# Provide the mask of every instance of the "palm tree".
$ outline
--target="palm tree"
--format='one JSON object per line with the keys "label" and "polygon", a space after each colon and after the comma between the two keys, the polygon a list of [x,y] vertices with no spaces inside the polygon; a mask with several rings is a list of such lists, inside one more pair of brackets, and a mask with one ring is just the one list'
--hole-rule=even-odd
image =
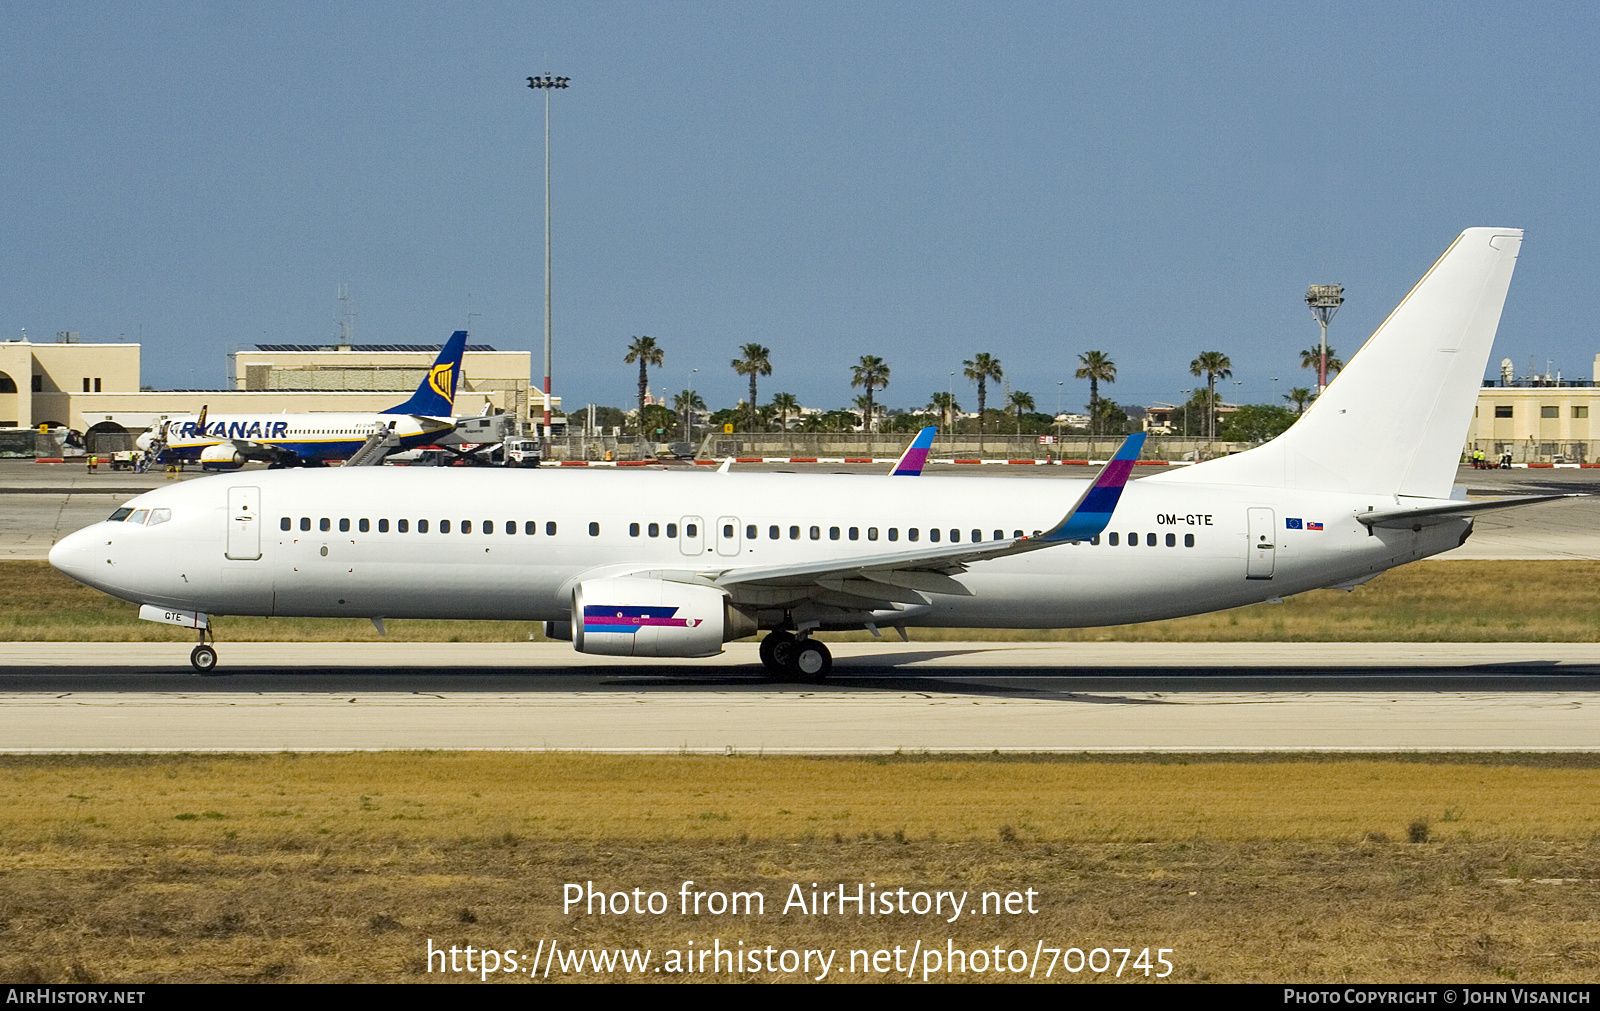
{"label": "palm tree", "polygon": [[978,394],[978,416],[980,452],[983,447],[983,426],[986,403],[986,384],[989,379],[999,381],[1004,377],[1000,361],[987,353],[980,353],[970,360],[964,360],[963,376],[977,384]]}
{"label": "palm tree", "polygon": [[749,376],[749,392],[748,407],[752,430],[758,417],[757,404],[757,375],[770,376],[772,373],[769,349],[757,343],[747,343],[740,348],[741,358],[733,360],[731,364],[736,373]]}
{"label": "palm tree", "polygon": [[[1318,370],[1321,357],[1320,346],[1309,349],[1301,350],[1300,355],[1303,369]],[[1336,372],[1342,371],[1344,364],[1337,356],[1334,348],[1330,345],[1327,349],[1327,372],[1330,376]]]}
{"label": "palm tree", "polygon": [[1216,404],[1215,381],[1219,378],[1231,378],[1231,360],[1220,351],[1207,351],[1202,353],[1190,363],[1191,374],[1197,377],[1205,375],[1208,381],[1208,410],[1207,414],[1208,440],[1215,441]]}
{"label": "palm tree", "polygon": [[800,406],[796,397],[790,393],[780,393],[775,395],[770,407],[780,415],[783,430],[788,431],[788,419],[791,414],[798,414]]}
{"label": "palm tree", "polygon": [[1080,354],[1079,359],[1080,366],[1075,374],[1075,378],[1089,380],[1091,384],[1091,398],[1089,406],[1091,421],[1091,434],[1093,434],[1099,418],[1098,404],[1099,400],[1098,387],[1099,382],[1114,383],[1116,378],[1116,365],[1103,351],[1090,351]]}
{"label": "palm tree", "polygon": [[638,406],[641,422],[646,399],[649,391],[647,371],[648,366],[662,366],[664,358],[664,352],[656,343],[654,339],[648,336],[639,336],[634,338],[624,359],[624,363],[631,364],[637,361],[639,365],[638,394]]}
{"label": "palm tree", "polygon": [[706,405],[703,399],[696,391],[685,390],[673,396],[674,409],[683,416],[684,435],[686,440],[692,439],[692,412],[706,410]]}
{"label": "palm tree", "polygon": [[1031,412],[1035,410],[1035,402],[1030,393],[1022,391],[1013,391],[1007,396],[1007,408],[1014,412],[1017,425],[1017,435],[1021,434],[1022,416],[1024,412]]}
{"label": "palm tree", "polygon": [[929,410],[934,410],[939,412],[942,424],[948,429],[953,427],[956,416],[961,411],[961,407],[954,397],[953,392],[940,391],[933,394],[930,402],[927,406]]}
{"label": "palm tree", "polygon": [[1306,404],[1315,398],[1312,390],[1306,388],[1291,388],[1288,394],[1284,395],[1284,399],[1295,405],[1297,414],[1303,414]]}
{"label": "palm tree", "polygon": [[873,404],[873,391],[878,388],[885,388],[889,383],[891,369],[879,356],[863,355],[857,365],[852,367],[852,387],[866,387],[865,402],[866,410],[865,429],[869,434],[872,430]]}

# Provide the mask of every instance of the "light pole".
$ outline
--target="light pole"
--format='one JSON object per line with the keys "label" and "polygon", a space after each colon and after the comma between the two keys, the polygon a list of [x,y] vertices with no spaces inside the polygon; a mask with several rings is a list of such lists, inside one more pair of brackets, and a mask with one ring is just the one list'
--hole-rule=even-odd
{"label": "light pole", "polygon": [[[1189,417],[1191,412],[1189,403],[1186,399],[1184,407],[1184,425],[1185,423],[1184,436],[1185,440],[1188,440]],[[1180,391],[1186,398],[1195,391],[1191,389]]]}
{"label": "light pole", "polygon": [[551,234],[549,98],[551,89],[567,89],[570,78],[553,76],[527,77],[529,89],[543,90],[545,99],[545,171],[544,175],[545,219],[544,239],[545,253],[544,292],[544,365],[543,444],[550,438],[551,416],[550,404],[552,361]]}
{"label": "light pole", "polygon": [[1344,300],[1342,294],[1342,284],[1309,286],[1306,298],[1306,303],[1319,323],[1321,330],[1321,342],[1318,374],[1319,378],[1318,394],[1326,388],[1327,349],[1327,330],[1329,324]]}
{"label": "light pole", "polygon": [[692,369],[689,375],[688,396],[685,410],[687,439],[693,451],[693,438],[692,423],[694,395],[693,384],[693,376],[698,373],[699,369]]}
{"label": "light pole", "polygon": [[1063,458],[1062,436],[1061,421],[1064,381],[1058,381],[1057,409],[1053,419],[1056,432],[1056,458],[1058,462]]}

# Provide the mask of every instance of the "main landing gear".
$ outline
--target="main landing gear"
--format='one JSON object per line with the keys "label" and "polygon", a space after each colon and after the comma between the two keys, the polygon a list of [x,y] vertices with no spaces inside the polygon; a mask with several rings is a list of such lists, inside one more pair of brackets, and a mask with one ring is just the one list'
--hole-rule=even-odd
{"label": "main landing gear", "polygon": [[218,657],[214,648],[206,642],[207,631],[204,627],[199,630],[200,644],[195,647],[190,656],[190,661],[197,673],[203,676],[211,675],[218,661]]}
{"label": "main landing gear", "polygon": [[799,637],[788,631],[779,629],[768,634],[760,643],[760,658],[769,672],[778,679],[820,683],[830,674],[832,665],[831,653],[824,644],[809,637]]}

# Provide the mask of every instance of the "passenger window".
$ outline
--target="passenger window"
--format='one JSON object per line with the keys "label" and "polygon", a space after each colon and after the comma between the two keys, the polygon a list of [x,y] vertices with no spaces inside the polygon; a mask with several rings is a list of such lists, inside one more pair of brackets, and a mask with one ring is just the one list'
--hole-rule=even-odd
{"label": "passenger window", "polygon": [[366,518],[359,519],[358,528],[359,532],[365,533],[370,531],[370,521]]}
{"label": "passenger window", "polygon": [[1119,535],[1115,532],[1111,532],[1108,537],[1108,542],[1109,546],[1119,546]]}
{"label": "passenger window", "polygon": [[417,522],[417,532],[420,534],[425,534],[429,532],[429,521],[426,519],[419,519]]}
{"label": "passenger window", "polygon": [[[725,524],[722,531],[723,538],[731,540],[735,535],[735,527],[731,524]],[[747,527],[747,539],[753,539],[754,535],[754,526]]]}
{"label": "passenger window", "polygon": [[994,540],[1004,540],[1004,534],[1003,530],[998,530],[998,529],[994,531]]}
{"label": "passenger window", "polygon": [[1090,544],[1098,546],[1100,543],[1100,536],[1098,534],[1090,538]]}
{"label": "passenger window", "polygon": [[1165,545],[1168,547],[1176,547],[1176,535],[1172,533],[1167,533],[1165,536]]}
{"label": "passenger window", "polygon": [[971,531],[971,541],[975,543],[981,542],[982,538],[980,530],[975,529]]}
{"label": "passenger window", "polygon": [[324,532],[330,531],[331,527],[331,522],[329,518],[324,517],[319,520],[319,531]]}
{"label": "passenger window", "polygon": [[451,520],[445,519],[440,521],[439,528],[439,532],[443,534],[447,534],[451,532]]}
{"label": "passenger window", "polygon": [[460,531],[464,534],[470,534],[472,530],[472,520],[463,520],[460,524]]}
{"label": "passenger window", "polygon": [[557,524],[553,521],[547,521],[545,529],[546,536],[554,536],[557,532]]}
{"label": "passenger window", "polygon": [[907,532],[908,540],[914,542],[918,540],[920,536],[920,530],[917,528],[910,528]]}
{"label": "passenger window", "polygon": [[867,539],[870,541],[874,541],[878,540],[878,528],[874,527],[869,527],[867,531]]}
{"label": "passenger window", "polygon": [[537,521],[525,521],[524,528],[524,533],[528,536],[533,536],[537,534]]}
{"label": "passenger window", "polygon": [[339,522],[339,530],[342,532],[349,532],[350,528],[350,522],[348,518],[341,518]]}
{"label": "passenger window", "polygon": [[636,522],[629,524],[628,532],[630,537],[638,537],[640,534],[640,525]]}
{"label": "passenger window", "polygon": [[685,528],[686,535],[692,538],[698,536],[698,531],[697,524],[687,524]]}
{"label": "passenger window", "polygon": [[1013,531],[1013,538],[1020,538],[1024,537],[1024,531],[1019,529]]}
{"label": "passenger window", "polygon": [[166,508],[159,508],[151,511],[146,525],[155,526],[170,521],[171,517],[171,510]]}
{"label": "passenger window", "polygon": [[1127,536],[1127,542],[1128,546],[1138,546],[1138,534],[1135,532],[1130,532]]}
{"label": "passenger window", "polygon": [[854,541],[859,539],[859,528],[855,527],[850,527],[848,536],[850,540]]}
{"label": "passenger window", "polygon": [[929,532],[929,540],[936,543],[940,541],[941,537],[941,531],[937,528],[931,528]]}
{"label": "passenger window", "polygon": [[1153,532],[1151,532],[1146,534],[1146,545],[1152,547],[1157,546],[1157,535]]}
{"label": "passenger window", "polygon": [[402,533],[409,533],[409,521],[406,519],[399,519],[397,522],[397,532]]}
{"label": "passenger window", "polygon": [[775,540],[780,539],[781,535],[780,527],[776,525],[769,526],[769,539]]}
{"label": "passenger window", "polygon": [[961,532],[957,529],[952,529],[950,532],[950,541],[953,543],[959,542]]}
{"label": "passenger window", "polygon": [[378,532],[383,533],[389,532],[389,523],[388,519],[380,519],[378,522]]}
{"label": "passenger window", "polygon": [[821,528],[818,526],[811,526],[809,529],[809,538],[812,540],[820,540],[821,536]]}
{"label": "passenger window", "polygon": [[311,522],[309,517],[302,517],[300,520],[300,531],[309,531],[311,528]]}
{"label": "passenger window", "polygon": [[898,528],[888,528],[887,535],[887,539],[892,542],[899,540],[899,532]]}
{"label": "passenger window", "polygon": [[669,538],[674,538],[678,537],[678,526],[674,523],[668,523],[666,526],[666,536]]}
{"label": "passenger window", "polygon": [[[127,507],[121,507],[116,510],[108,517],[107,522],[121,522],[126,520],[133,510]],[[287,525],[282,529],[290,529]],[[287,522],[287,517],[284,521]]]}
{"label": "passenger window", "polygon": [[660,527],[658,523],[651,522],[647,527],[647,536],[654,538],[659,537],[660,533]]}
{"label": "passenger window", "polygon": [[829,539],[835,541],[839,540],[841,535],[840,527],[834,526],[829,528]]}
{"label": "passenger window", "polygon": [[792,540],[800,538],[800,527],[796,525],[792,525],[789,529],[789,538]]}
{"label": "passenger window", "polygon": [[1185,534],[1184,541],[1184,547],[1191,548],[1195,546],[1195,536],[1191,533],[1189,534]]}
{"label": "passenger window", "polygon": [[599,536],[600,532],[600,526],[598,522],[590,522],[588,526],[588,532],[590,536],[595,537]]}
{"label": "passenger window", "polygon": [[481,529],[484,534],[492,534],[494,531],[494,521],[490,520],[484,520],[481,525]]}
{"label": "passenger window", "polygon": [[290,517],[282,517],[280,521],[280,529],[284,531],[289,531],[292,527],[292,522]]}

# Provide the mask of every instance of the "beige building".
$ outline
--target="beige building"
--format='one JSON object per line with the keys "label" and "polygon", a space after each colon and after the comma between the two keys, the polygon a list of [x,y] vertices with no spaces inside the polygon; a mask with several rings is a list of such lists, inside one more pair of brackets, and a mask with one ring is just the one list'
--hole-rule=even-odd
{"label": "beige building", "polygon": [[[140,389],[140,344],[81,344],[65,334],[59,343],[0,342],[0,429],[68,428],[85,433],[90,451],[105,452],[131,447],[133,437],[168,417],[209,409],[210,414],[352,412],[381,411],[405,400],[419,384],[438,355],[438,345],[262,345],[230,356],[235,389],[159,391]],[[456,416],[508,412],[524,422],[543,416],[544,400],[531,378],[531,353],[469,344],[455,401]],[[550,397],[552,412],[559,414],[560,397]]]}
{"label": "beige building", "polygon": [[1514,463],[1556,462],[1585,463],[1600,460],[1600,427],[1592,427],[1600,418],[1600,386],[1547,386],[1484,387],[1480,391],[1465,451],[1481,450],[1493,460],[1510,451]]}

